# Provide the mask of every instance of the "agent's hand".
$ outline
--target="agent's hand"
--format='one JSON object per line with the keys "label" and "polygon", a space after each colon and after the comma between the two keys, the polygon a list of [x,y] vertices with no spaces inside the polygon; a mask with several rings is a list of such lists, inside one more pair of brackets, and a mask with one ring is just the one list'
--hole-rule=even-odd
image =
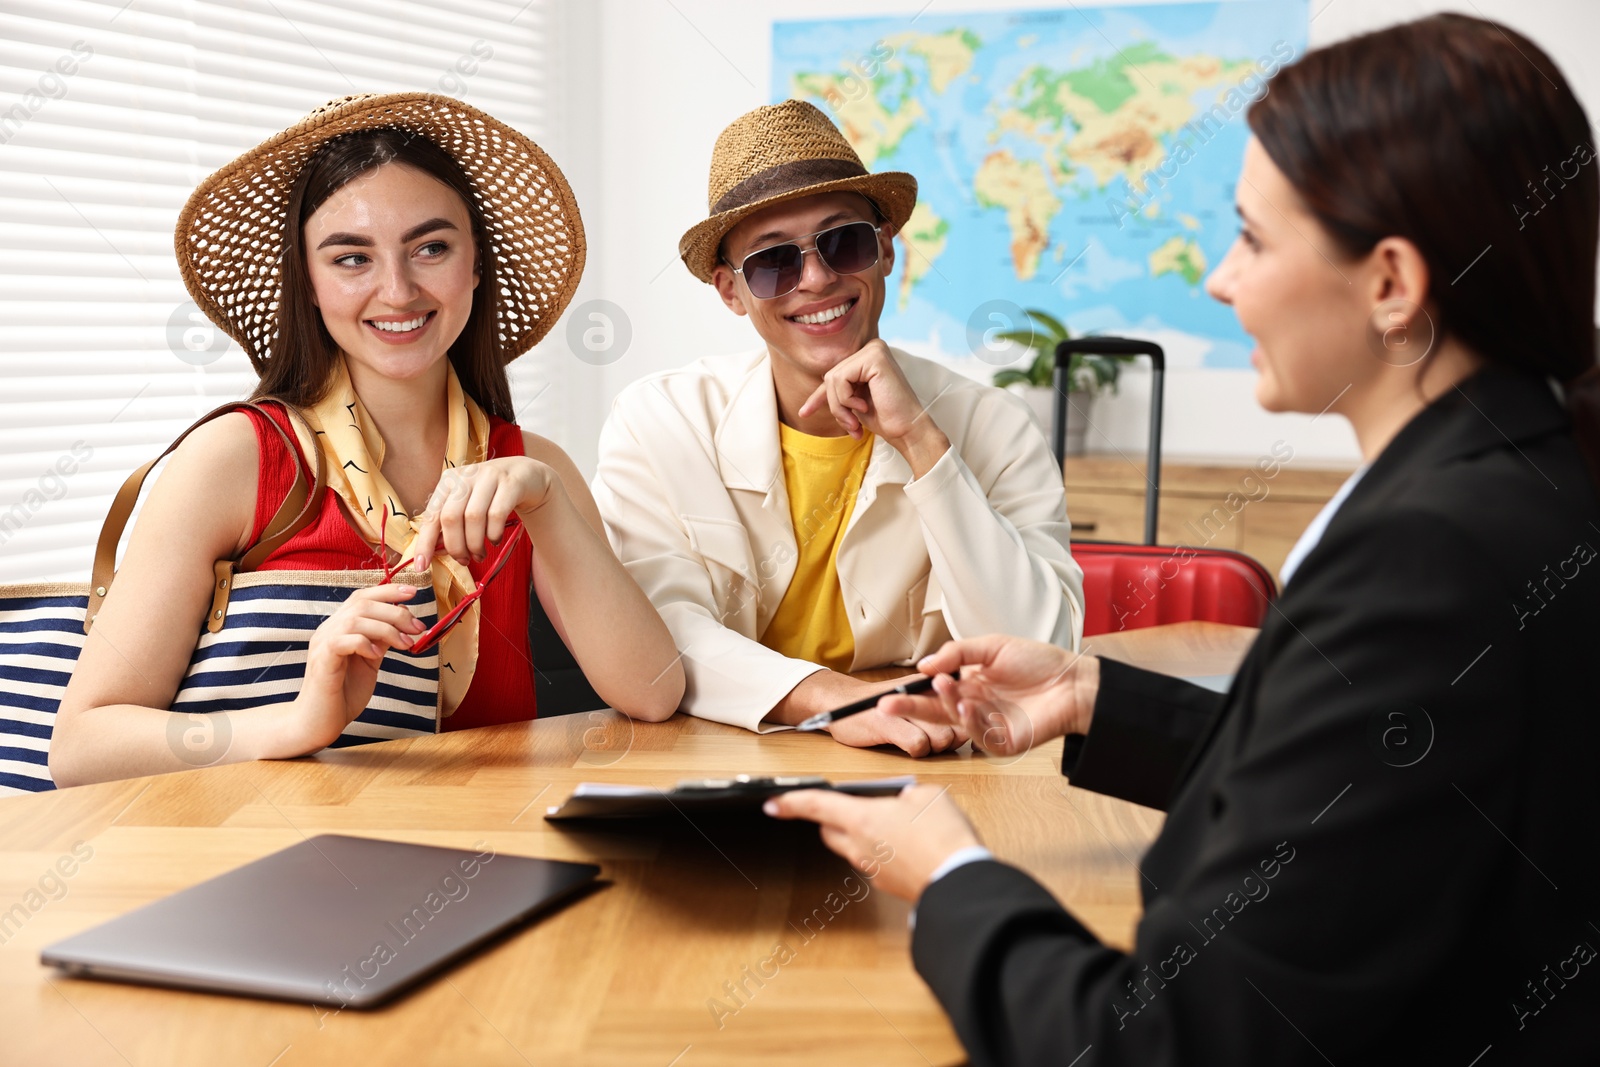
{"label": "agent's hand", "polygon": [[381,585],[357,590],[315,630],[310,640],[304,680],[290,717],[295,735],[289,747],[301,755],[327,747],[370,702],[385,652],[392,648],[410,648],[415,636],[427,628],[403,603],[415,596],[416,588],[404,585]]}
{"label": "agent's hand", "polygon": [[1099,682],[1099,659],[1042,643],[1003,635],[991,635],[948,643],[916,664],[922,673],[935,676],[933,694],[898,695],[881,700],[878,708],[886,714],[928,724],[938,723],[959,726],[972,738],[975,746],[997,755],[1014,755],[1066,733],[1088,733]]}
{"label": "agent's hand", "polygon": [[889,799],[853,797],[830,790],[799,790],[785,793],[766,802],[764,810],[774,818],[806,819],[820,823],[822,842],[864,873],[876,866],[875,885],[894,895],[914,902],[925,889],[933,872],[956,851],[982,843],[944,787],[918,784]]}
{"label": "agent's hand", "polygon": [[892,444],[909,462],[918,478],[949,448],[949,440],[935,424],[883,341],[875,338],[828,371],[815,391],[800,407],[798,414],[804,418],[826,405],[840,426],[853,438],[861,439],[863,427]]}
{"label": "agent's hand", "polygon": [[445,471],[421,515],[411,552],[418,569],[427,570],[441,542],[445,552],[463,564],[485,559],[488,545],[498,543],[513,512],[525,518],[540,509],[560,487],[559,477],[546,463],[526,457],[506,457]]}

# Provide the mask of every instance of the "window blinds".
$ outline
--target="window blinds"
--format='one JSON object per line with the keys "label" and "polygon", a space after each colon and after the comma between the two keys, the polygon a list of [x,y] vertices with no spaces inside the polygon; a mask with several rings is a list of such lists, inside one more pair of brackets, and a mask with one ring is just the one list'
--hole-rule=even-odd
{"label": "window blinds", "polygon": [[[119,482],[207,409],[247,394],[256,380],[240,348],[201,316],[182,287],[172,250],[174,224],[184,200],[204,176],[327,100],[350,93],[425,90],[456,96],[551,146],[555,0],[125,0],[9,0],[0,16],[0,582],[86,578],[101,521]],[[522,425],[559,436],[560,363],[536,350],[510,367]]]}

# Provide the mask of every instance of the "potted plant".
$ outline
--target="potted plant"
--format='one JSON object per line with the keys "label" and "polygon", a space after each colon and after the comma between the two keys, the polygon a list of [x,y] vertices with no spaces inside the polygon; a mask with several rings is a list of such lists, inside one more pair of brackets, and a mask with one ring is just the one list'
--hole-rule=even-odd
{"label": "potted plant", "polygon": [[[1027,401],[1037,422],[1048,436],[1052,429],[1056,345],[1072,336],[1057,318],[1040,309],[1027,309],[1024,313],[1035,323],[1029,328],[998,332],[994,335],[997,339],[1012,342],[1033,352],[1033,358],[1026,369],[1008,368],[995,372],[993,383],[1000,388],[1012,388]],[[1123,357],[1074,353],[1067,374],[1069,397],[1065,452],[1074,455],[1083,453],[1089,421],[1088,410],[1094,398],[1107,388],[1115,393]],[[1072,413],[1074,407],[1083,417]]]}

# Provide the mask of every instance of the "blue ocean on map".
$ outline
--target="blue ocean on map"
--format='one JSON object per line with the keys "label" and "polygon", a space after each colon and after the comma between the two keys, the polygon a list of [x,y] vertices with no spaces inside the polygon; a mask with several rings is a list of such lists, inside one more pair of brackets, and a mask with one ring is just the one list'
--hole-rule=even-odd
{"label": "blue ocean on map", "polygon": [[1306,50],[1307,0],[1238,0],[1227,2],[1071,8],[779,22],[773,28],[772,99],[810,99],[840,126],[871,170],[906,170],[919,180],[919,208],[902,232],[881,326],[885,338],[956,360],[973,355],[970,320],[993,301],[1048,311],[1073,331],[1155,338],[1191,367],[1247,367],[1251,344],[1229,309],[1206,296],[1202,280],[1224,255],[1238,232],[1232,197],[1248,133],[1247,105],[1267,91],[1266,78]]}

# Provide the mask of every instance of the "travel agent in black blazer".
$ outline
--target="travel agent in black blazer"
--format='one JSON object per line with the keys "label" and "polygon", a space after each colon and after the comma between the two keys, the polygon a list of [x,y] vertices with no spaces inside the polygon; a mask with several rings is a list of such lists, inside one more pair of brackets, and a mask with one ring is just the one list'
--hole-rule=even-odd
{"label": "travel agent in black blazer", "polygon": [[1548,55],[1512,29],[1479,19],[1443,14],[1318,49],[1281,71],[1253,107],[1237,200],[1242,232],[1206,283],[1255,340],[1256,396],[1264,408],[1347,419],[1367,464],[1324,528],[1314,524],[1227,695],[1110,661],[1004,635],[966,636],[919,662],[935,692],[880,701],[886,713],[958,724],[980,748],[1005,756],[1064,735],[1063,768],[1073,784],[1169,810],[1165,825],[1140,866],[1145,908],[1131,953],[1108,948],[1030,876],[989,856],[953,800],[931,784],[878,800],[801,790],[771,802],[773,815],[818,820],[825,843],[858,864],[875,855],[875,887],[918,902],[911,955],[978,1066],[1450,1064],[1600,1064],[1600,786],[1600,379],[1593,322],[1600,187],[1588,119]]}
{"label": "travel agent in black blazer", "polygon": [[1029,875],[994,860],[963,865],[928,887],[918,906],[912,958],[946,1009],[975,1064],[1066,1064],[1088,1048],[1083,1064],[1474,1063],[1582,1063],[1600,1063],[1600,846],[1600,798],[1593,767],[1600,745],[1600,509],[1563,411],[1544,380],[1489,368],[1418,414],[1372,464],[1282,594],[1226,695],[1103,658],[1090,734],[1066,739],[1063,767],[1073,784],[1169,811],[1166,825],[1141,864],[1145,909],[1131,956],[1105,947]]}

